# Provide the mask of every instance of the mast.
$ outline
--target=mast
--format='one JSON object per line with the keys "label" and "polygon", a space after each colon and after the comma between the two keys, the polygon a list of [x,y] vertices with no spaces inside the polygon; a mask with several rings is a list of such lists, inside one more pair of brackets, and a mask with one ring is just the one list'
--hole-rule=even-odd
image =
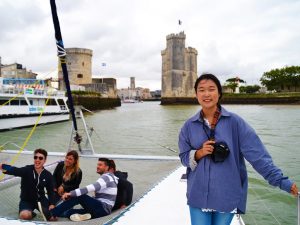
{"label": "mast", "polygon": [[58,54],[59,59],[63,74],[63,78],[65,83],[68,98],[69,102],[69,106],[72,118],[73,123],[73,127],[75,131],[75,135],[74,139],[78,146],[79,151],[81,152],[81,148],[80,144],[82,139],[80,135],[78,133],[78,129],[75,114],[74,105],[70,87],[70,85],[68,73],[66,62],[66,51],[64,47],[61,33],[59,21],[56,7],[55,0],[50,0],[51,9],[53,22],[54,26],[56,42]]}

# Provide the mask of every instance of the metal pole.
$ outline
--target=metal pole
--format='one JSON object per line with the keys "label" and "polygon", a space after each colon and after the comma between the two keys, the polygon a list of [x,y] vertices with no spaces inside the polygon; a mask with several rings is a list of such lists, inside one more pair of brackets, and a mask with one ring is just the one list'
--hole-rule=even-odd
{"label": "metal pole", "polygon": [[75,135],[74,139],[78,145],[78,148],[80,152],[81,150],[81,145],[80,147],[81,138],[78,132],[77,124],[75,114],[73,99],[71,91],[70,84],[67,67],[66,60],[66,51],[64,47],[63,41],[61,33],[59,21],[57,13],[56,5],[55,0],[50,0],[51,11],[55,33],[56,42],[59,60],[63,75],[63,77],[66,87],[68,97],[70,113],[71,113]]}
{"label": "metal pole", "polygon": [[300,225],[300,192],[298,192],[298,225]]}
{"label": "metal pole", "polygon": [[79,109],[80,114],[84,127],[87,137],[89,143],[91,148],[92,154],[95,154],[91,139],[90,135],[88,131],[87,126],[85,121],[84,116],[81,109]]}

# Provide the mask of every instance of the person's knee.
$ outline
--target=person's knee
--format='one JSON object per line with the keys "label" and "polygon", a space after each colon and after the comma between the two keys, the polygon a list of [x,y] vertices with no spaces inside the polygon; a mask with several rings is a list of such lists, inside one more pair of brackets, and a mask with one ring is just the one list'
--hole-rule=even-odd
{"label": "person's knee", "polygon": [[19,217],[20,219],[25,220],[31,220],[32,218],[32,212],[28,210],[24,210],[20,212]]}

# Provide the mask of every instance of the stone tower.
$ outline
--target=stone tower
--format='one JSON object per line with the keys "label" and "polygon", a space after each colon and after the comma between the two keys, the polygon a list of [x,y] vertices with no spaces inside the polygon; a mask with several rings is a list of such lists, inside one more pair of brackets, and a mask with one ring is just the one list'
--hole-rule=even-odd
{"label": "stone tower", "polygon": [[130,77],[130,89],[133,89],[131,90],[135,89],[135,77]]}
{"label": "stone tower", "polygon": [[[92,83],[92,57],[93,53],[92,50],[83,48],[66,48],[67,56],[66,55],[66,60],[68,72],[70,83],[72,85],[88,84]],[[60,89],[64,90],[65,86],[63,81],[63,77],[61,69],[61,66],[59,66],[58,75],[60,83]]]}
{"label": "stone tower", "polygon": [[189,47],[185,48],[185,42],[186,36],[183,31],[178,34],[171,34],[166,37],[167,43],[166,49],[161,52],[162,58],[162,87],[161,98],[188,98],[195,97],[194,84],[197,78],[197,49]]}

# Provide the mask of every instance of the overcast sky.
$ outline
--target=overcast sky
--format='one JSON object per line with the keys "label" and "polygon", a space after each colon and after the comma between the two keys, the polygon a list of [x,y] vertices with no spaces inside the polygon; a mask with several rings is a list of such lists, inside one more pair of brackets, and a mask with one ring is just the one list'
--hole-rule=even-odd
{"label": "overcast sky", "polygon": [[[117,88],[129,87],[129,76],[136,76],[136,86],[148,87],[152,90],[161,89],[161,52],[166,46],[166,35],[184,30],[186,37],[186,47],[190,46],[196,48],[198,52],[198,74],[205,72],[215,73],[223,82],[227,79],[238,75],[249,84],[257,83],[264,72],[276,68],[293,65],[300,65],[300,0],[149,0],[56,0],[65,48],[74,47],[93,49],[92,67],[93,75],[100,77],[112,77],[117,78]],[[3,65],[17,62],[43,77],[50,76],[57,67],[56,49],[49,0],[0,0],[0,53]],[[182,25],[177,25],[180,18]],[[107,63],[104,68],[101,63]]]}

